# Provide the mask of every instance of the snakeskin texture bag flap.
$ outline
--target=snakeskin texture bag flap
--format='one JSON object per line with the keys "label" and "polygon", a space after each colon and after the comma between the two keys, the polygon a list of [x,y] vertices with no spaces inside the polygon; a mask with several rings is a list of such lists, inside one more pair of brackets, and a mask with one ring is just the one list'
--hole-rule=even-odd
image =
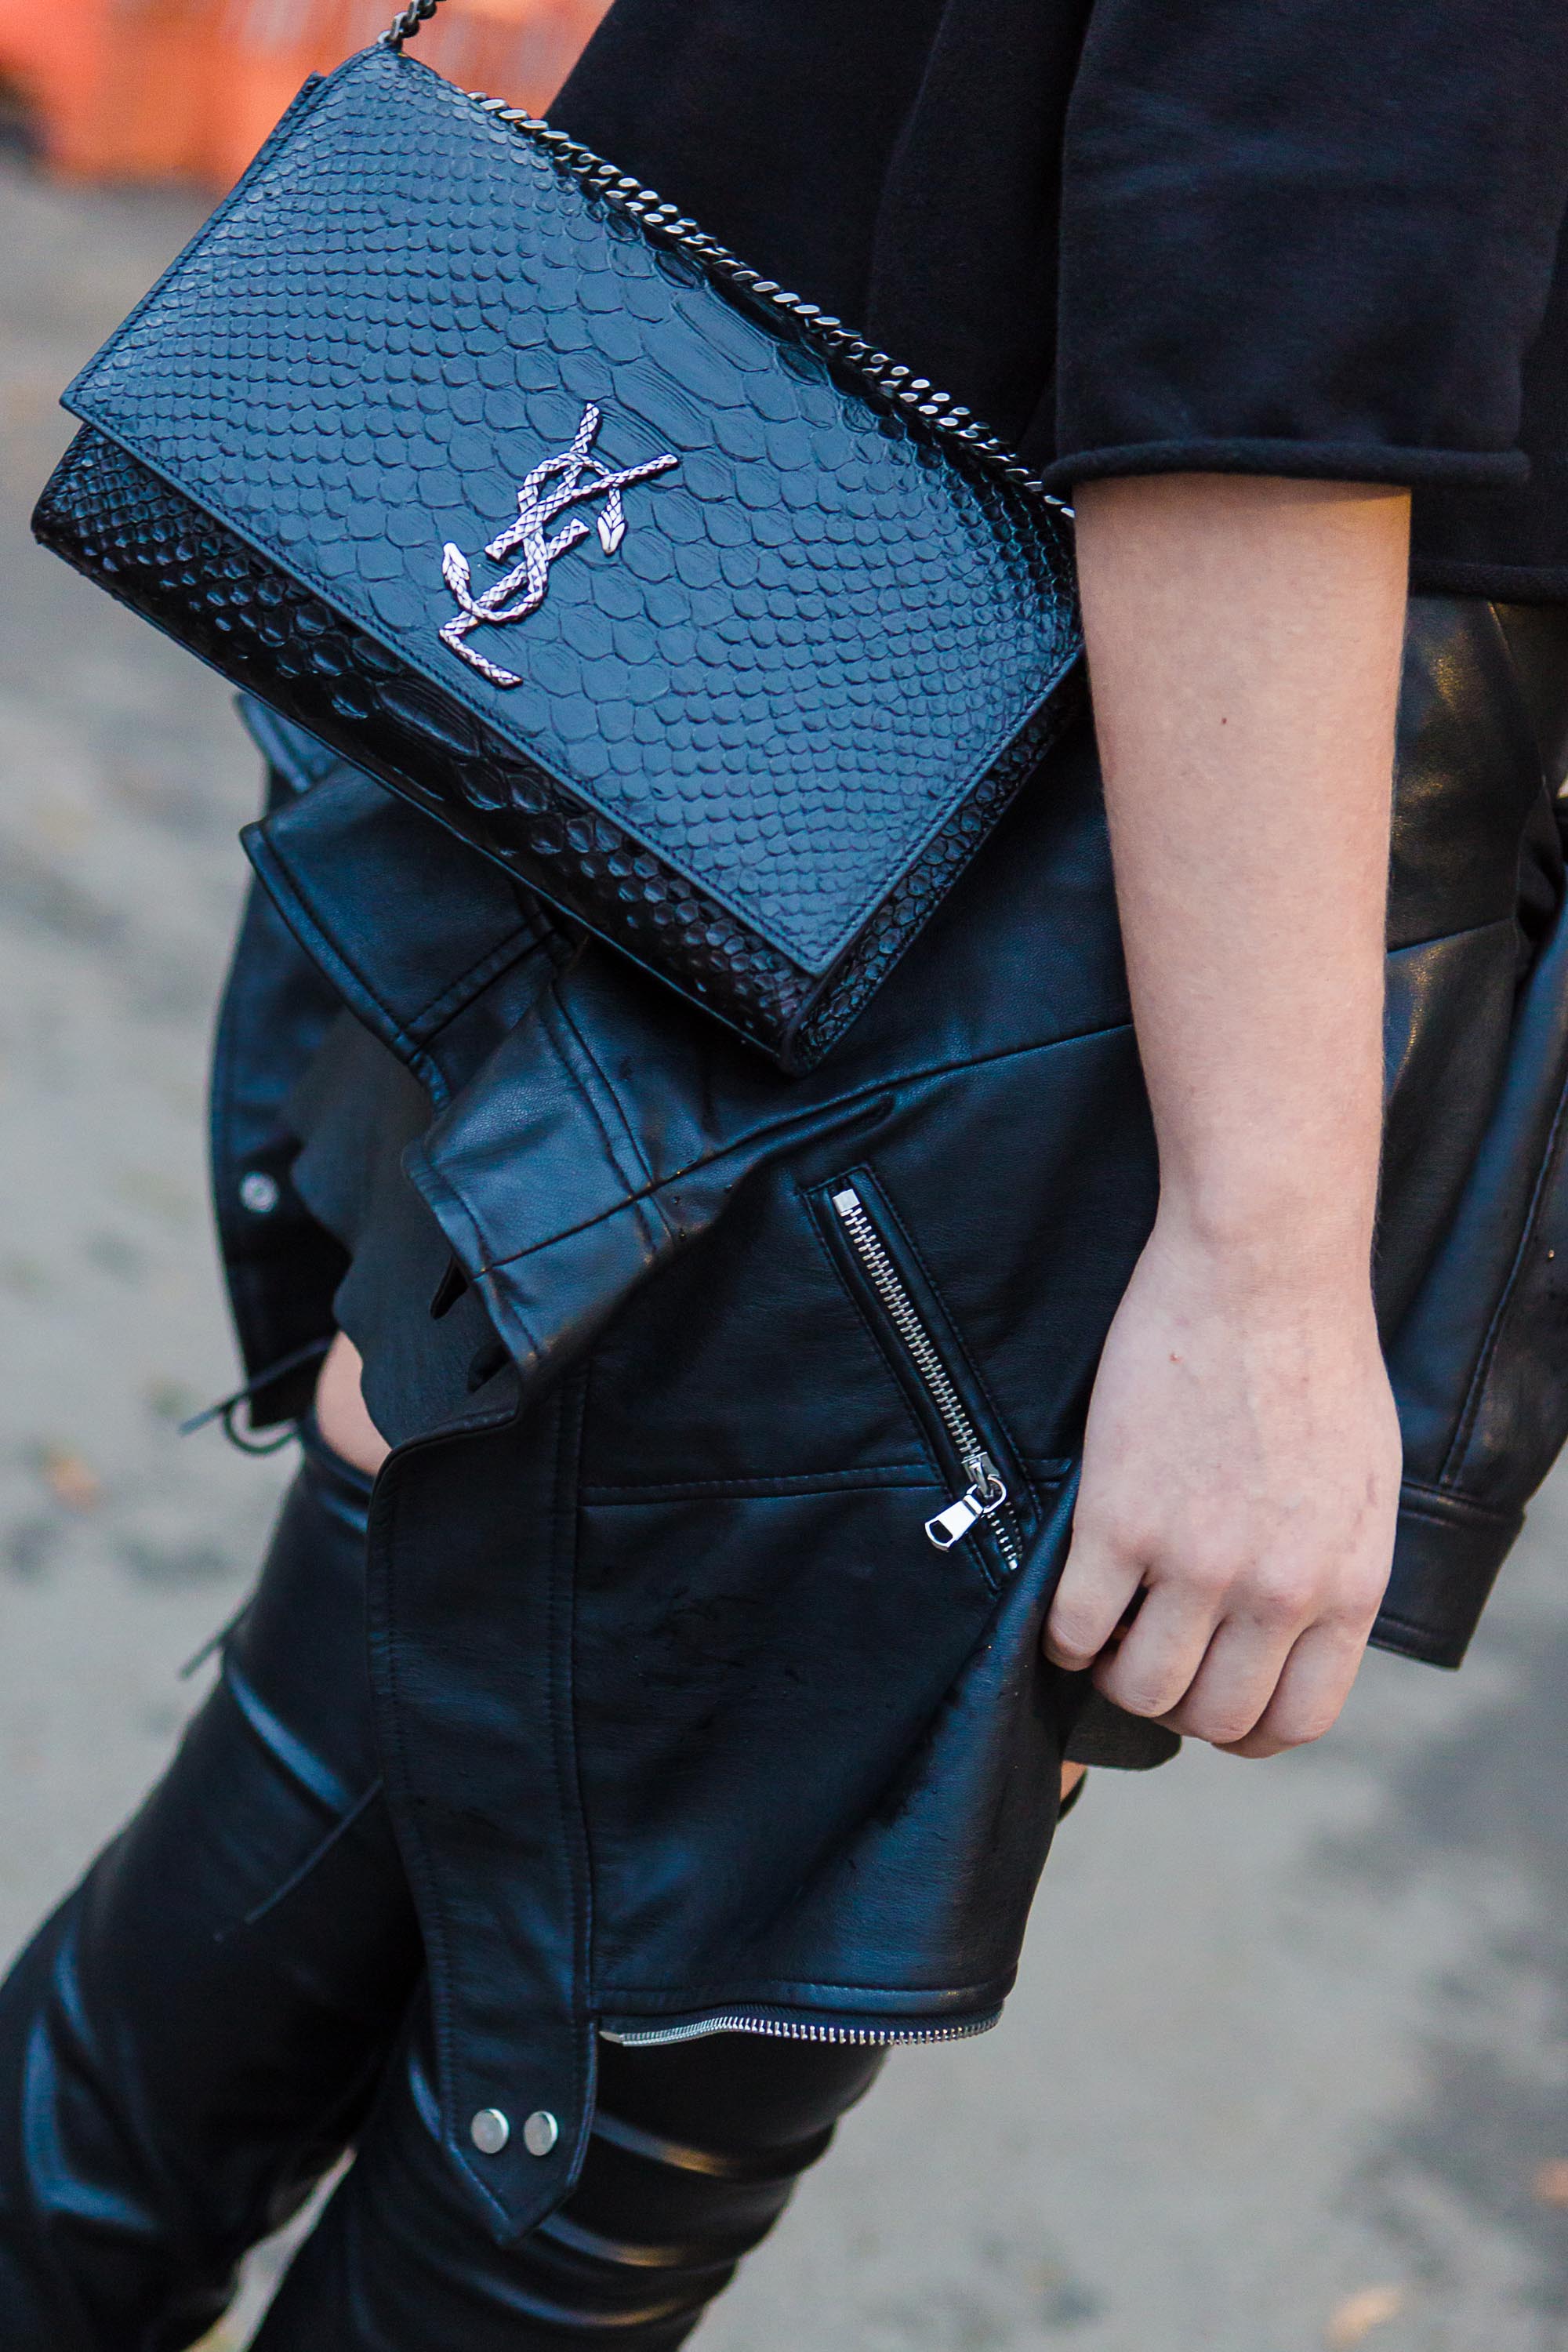
{"label": "snakeskin texture bag flap", "polygon": [[304,89],[242,182],[64,397],[83,424],[34,518],[39,539],[231,678],[420,805],[535,890],[795,1070],[819,1060],[953,883],[1077,703],[1078,627],[1064,512],[969,414],[817,310],[750,271],[653,193],[519,110],[462,94],[401,49],[434,0],[416,0],[381,42]]}

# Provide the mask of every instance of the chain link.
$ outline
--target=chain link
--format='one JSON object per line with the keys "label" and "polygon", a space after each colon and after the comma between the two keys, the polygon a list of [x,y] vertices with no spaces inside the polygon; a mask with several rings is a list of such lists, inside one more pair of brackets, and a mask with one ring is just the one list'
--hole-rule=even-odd
{"label": "chain link", "polygon": [[410,0],[379,39],[379,45],[400,51],[405,41],[415,37],[421,26],[432,18],[441,0]]}
{"label": "chain link", "polygon": [[792,320],[802,341],[827,357],[845,362],[888,400],[928,427],[938,440],[1070,520],[1073,509],[1050,493],[1008,446],[974,418],[971,410],[846,327],[842,321],[750,268],[668,202],[558,129],[506,101],[468,93],[471,102],[506,125],[593,195],[602,198],[636,221],[650,239],[685,253],[711,278],[725,282],[758,303]]}
{"label": "chain link", "polygon": [[[746,267],[671,204],[550,124],[507,102],[470,91],[469,100],[543,152],[556,167],[571,173],[588,193],[606,199],[657,239],[686,253],[710,275],[794,320],[805,342],[835,359],[846,361],[889,399],[918,417],[950,446],[979,460],[983,467],[1071,520],[1072,508],[1045,490],[1039,479],[962,404],[846,328],[842,321]],[[433,16],[442,0],[411,0],[380,38],[380,45],[397,51]]]}

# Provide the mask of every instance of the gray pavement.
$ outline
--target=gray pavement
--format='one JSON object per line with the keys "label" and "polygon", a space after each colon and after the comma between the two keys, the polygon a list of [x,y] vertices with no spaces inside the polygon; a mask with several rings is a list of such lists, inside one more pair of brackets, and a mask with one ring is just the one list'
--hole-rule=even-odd
{"label": "gray pavement", "polygon": [[[720,2352],[1547,2352],[1568,2344],[1568,1483],[1539,1505],[1473,1660],[1458,1680],[1373,1658],[1342,1728],[1319,1748],[1262,1767],[1194,1752],[1145,1782],[1100,1775],[1051,1860],[1019,1989],[1002,2028],[981,2042],[900,2056],[700,2340]],[[203,1202],[202,1059],[243,870],[234,838],[255,784],[223,688],[26,542],[26,506],[64,436],[53,396],[195,219],[187,203],[58,192],[0,170],[0,1948],[14,1946],[154,1776],[205,1681],[178,1668],[241,1597],[285,1469],[173,1433],[179,1413],[230,1380],[232,1361]]]}

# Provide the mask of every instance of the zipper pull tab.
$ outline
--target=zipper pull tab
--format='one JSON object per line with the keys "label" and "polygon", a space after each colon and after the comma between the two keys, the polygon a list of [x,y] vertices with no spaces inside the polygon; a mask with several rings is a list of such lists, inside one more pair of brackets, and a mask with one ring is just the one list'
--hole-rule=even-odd
{"label": "zipper pull tab", "polygon": [[993,1515],[1006,1502],[1008,1490],[991,1457],[983,1452],[965,1458],[964,1465],[973,1482],[964,1495],[924,1525],[928,1538],[936,1548],[946,1550],[957,1544],[979,1521]]}

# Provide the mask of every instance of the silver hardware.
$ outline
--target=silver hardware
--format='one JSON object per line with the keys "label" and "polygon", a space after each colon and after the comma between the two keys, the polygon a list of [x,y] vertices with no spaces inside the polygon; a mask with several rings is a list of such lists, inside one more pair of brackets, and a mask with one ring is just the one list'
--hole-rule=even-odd
{"label": "silver hardware", "polygon": [[280,1188],[275,1178],[262,1170],[251,1170],[243,1176],[238,1186],[239,1200],[246,1210],[256,1216],[268,1216],[278,1207],[280,1197]]}
{"label": "silver hardware", "polygon": [[1002,2017],[1000,2009],[982,2018],[950,2026],[873,2027],[843,2027],[793,2019],[782,2019],[747,2011],[723,2011],[700,2020],[666,2027],[601,2029],[602,2038],[621,2046],[647,2047],[677,2044],[723,2032],[738,2032],[792,2041],[863,2046],[930,2044],[972,2038],[993,2029]]}
{"label": "silver hardware", "polygon": [[[912,372],[770,279],[759,278],[721,245],[699,232],[684,218],[647,220],[647,208],[664,205],[655,191],[645,188],[584,146],[517,109],[496,114],[550,158],[638,220],[657,236],[700,259],[718,278],[765,299],[796,320],[805,340],[826,355],[854,366],[876,389],[891,394]],[[922,423],[1070,520],[1072,509],[1045,489],[1037,477],[1016,464],[1015,455],[995,436],[979,426],[959,427],[955,419],[970,415],[933,391],[931,399],[943,398],[946,416],[922,416]],[[411,0],[379,41],[397,51],[435,12],[441,0]],[[488,104],[477,93],[474,103]]]}
{"label": "silver hardware", "polygon": [[927,1536],[937,1549],[951,1549],[978,1521],[1000,1509],[1007,1499],[1007,1488],[989,1456],[984,1453],[966,1458],[963,1465],[976,1480],[961,1498],[924,1524]]}
{"label": "silver hardware", "polygon": [[550,2154],[558,2141],[561,2131],[556,2117],[547,2110],[538,2110],[529,2116],[522,2129],[525,2148],[533,2157],[542,2158]]}
{"label": "silver hardware", "polygon": [[680,461],[670,452],[630,468],[612,471],[589,454],[602,421],[602,409],[589,401],[570,447],[542,461],[529,473],[519,494],[519,518],[485,548],[489,560],[500,563],[521,549],[523,560],[481,595],[474,595],[469,561],[453,542],[443,548],[443,577],[461,611],[438,632],[447,647],[500,688],[516,687],[521,678],[491,662],[466,641],[479,625],[504,626],[521,621],[538,609],[547,593],[550,566],[588,535],[589,522],[578,514],[549,538],[548,528],[569,507],[589,499],[605,500],[595,520],[604,552],[613,556],[626,535],[622,493],[629,487],[674,468]]}
{"label": "silver hardware", "polygon": [[847,1186],[831,1194],[831,1202],[856,1254],[940,1416],[971,1484],[965,1494],[924,1525],[929,1539],[939,1549],[949,1549],[983,1519],[989,1522],[1010,1572],[1019,1568],[1020,1555],[1011,1517],[1004,1514],[1009,1492],[990,1455],[985,1451],[934,1345],[854,1187]]}
{"label": "silver hardware", "polygon": [[434,15],[441,0],[411,0],[380,37],[377,44],[399,51],[405,40],[413,37],[422,25]]}
{"label": "silver hardware", "polygon": [[469,2125],[470,2138],[478,2150],[487,2156],[498,2155],[505,2148],[510,2137],[510,2124],[504,2112],[496,2107],[488,2107],[476,2112]]}

